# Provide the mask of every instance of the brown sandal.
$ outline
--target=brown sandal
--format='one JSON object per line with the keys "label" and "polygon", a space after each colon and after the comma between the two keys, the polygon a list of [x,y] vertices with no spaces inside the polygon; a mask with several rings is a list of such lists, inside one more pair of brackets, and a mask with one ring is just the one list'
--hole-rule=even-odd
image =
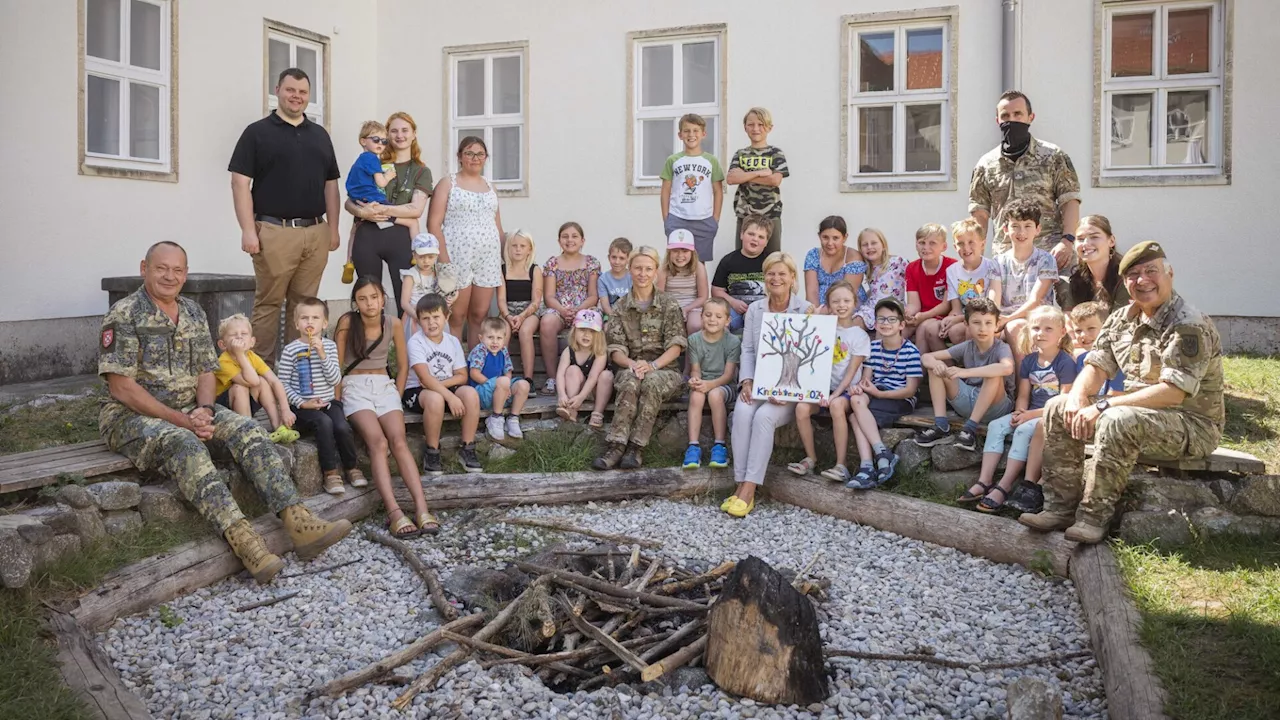
{"label": "brown sandal", "polygon": [[405,513],[401,510],[401,514],[397,520],[388,520],[388,527],[392,536],[398,539],[406,539],[421,536],[421,530],[409,519]]}
{"label": "brown sandal", "polygon": [[427,535],[436,535],[442,530],[438,520],[430,511],[416,514],[415,519],[418,525],[420,532]]}
{"label": "brown sandal", "polygon": [[566,407],[557,407],[556,411],[557,415],[568,422],[573,423],[577,423],[577,412],[573,411]]}

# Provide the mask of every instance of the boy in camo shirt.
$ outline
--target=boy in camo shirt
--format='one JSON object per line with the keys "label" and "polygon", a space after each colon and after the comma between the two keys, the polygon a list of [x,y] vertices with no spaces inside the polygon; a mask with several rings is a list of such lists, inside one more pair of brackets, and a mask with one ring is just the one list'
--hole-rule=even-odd
{"label": "boy in camo shirt", "polygon": [[773,126],[771,113],[764,107],[752,107],[744,116],[744,129],[751,141],[749,146],[736,151],[730,163],[726,183],[738,186],[735,196],[734,207],[737,218],[736,237],[738,250],[742,249],[741,238],[744,219],[750,216],[762,216],[771,222],[769,240],[764,251],[765,257],[781,249],[782,209],[780,186],[783,178],[790,176],[786,158],[781,149],[768,144],[767,137]]}

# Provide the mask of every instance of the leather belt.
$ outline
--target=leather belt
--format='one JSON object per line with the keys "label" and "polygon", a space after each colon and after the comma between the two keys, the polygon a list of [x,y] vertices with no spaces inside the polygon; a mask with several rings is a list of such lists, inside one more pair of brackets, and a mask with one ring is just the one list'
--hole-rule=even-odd
{"label": "leather belt", "polygon": [[326,220],[322,217],[295,218],[285,219],[267,215],[257,214],[254,219],[257,221],[285,227],[298,228],[302,228],[320,224]]}

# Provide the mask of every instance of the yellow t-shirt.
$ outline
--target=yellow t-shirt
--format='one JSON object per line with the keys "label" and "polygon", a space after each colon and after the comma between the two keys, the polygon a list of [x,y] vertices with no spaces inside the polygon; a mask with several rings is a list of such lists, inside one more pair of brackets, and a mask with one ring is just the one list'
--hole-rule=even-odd
{"label": "yellow t-shirt", "polygon": [[[214,372],[217,383],[215,395],[220,395],[228,390],[234,377],[241,373],[241,369],[231,353],[223,351],[218,358],[218,369]],[[246,356],[255,372],[263,378],[271,370],[260,357],[251,351],[247,351]]]}

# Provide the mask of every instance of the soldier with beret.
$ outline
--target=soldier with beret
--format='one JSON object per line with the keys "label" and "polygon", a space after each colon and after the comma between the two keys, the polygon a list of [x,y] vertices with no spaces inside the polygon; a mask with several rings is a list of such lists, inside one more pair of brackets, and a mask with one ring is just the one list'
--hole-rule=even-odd
{"label": "soldier with beret", "polygon": [[[1041,513],[1020,515],[1021,523],[1043,532],[1066,528],[1066,539],[1095,544],[1104,538],[1138,455],[1164,459],[1206,457],[1217,448],[1224,427],[1223,368],[1219,335],[1211,319],[1191,306],[1173,290],[1174,272],[1160,243],[1149,241],[1137,244],[1122,257],[1118,268],[1132,302],[1109,316],[1069,394],[1051,399],[1044,411],[1045,444],[1043,477],[1044,507]],[[1096,399],[1105,385],[1118,371],[1125,374],[1125,394]],[[1086,463],[1083,450],[1090,441],[1094,446],[1094,457]]]}
{"label": "soldier with beret", "polygon": [[141,264],[144,287],[114,304],[103,320],[99,346],[99,373],[107,383],[110,396],[100,410],[99,427],[107,447],[128,457],[140,472],[154,472],[175,480],[184,497],[223,534],[237,556],[260,584],[269,582],[284,566],[282,559],[271,553],[232,499],[225,474],[214,466],[208,448],[229,453],[272,511],[281,517],[299,558],[308,561],[348,534],[352,526],[346,519],[331,523],[318,519],[303,505],[268,435],[255,421],[215,404],[217,358],[205,314],[195,301],[179,296],[187,276],[187,257],[184,248],[170,241],[152,245]]}

